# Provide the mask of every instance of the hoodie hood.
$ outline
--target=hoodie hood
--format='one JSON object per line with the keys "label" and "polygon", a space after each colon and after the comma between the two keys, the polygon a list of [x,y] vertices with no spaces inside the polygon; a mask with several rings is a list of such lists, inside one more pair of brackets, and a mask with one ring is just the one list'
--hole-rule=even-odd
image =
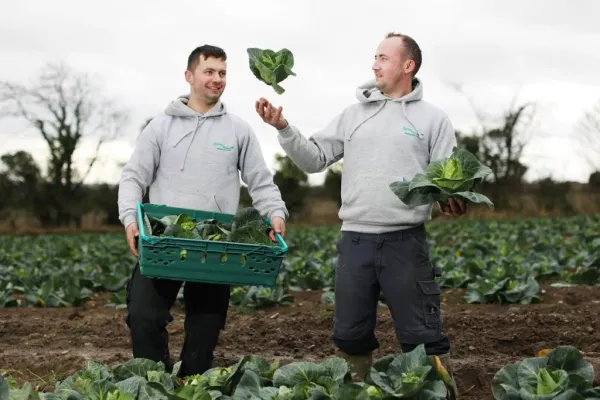
{"label": "hoodie hood", "polygon": [[415,102],[422,100],[423,92],[423,86],[421,82],[418,78],[413,78],[412,84],[413,90],[409,93],[399,98],[395,99],[385,95],[375,86],[375,79],[372,79],[361,85],[356,90],[356,96],[359,101],[364,104],[379,102],[382,102],[374,111],[352,130],[349,136],[349,140],[352,140],[352,137],[357,128],[369,119],[375,117],[386,105],[388,101],[399,103],[402,105],[402,113],[404,117],[415,131],[419,137],[423,138],[423,133],[418,131],[407,110],[407,103]]}
{"label": "hoodie hood", "polygon": [[180,96],[169,104],[165,110],[165,114],[176,117],[193,118],[185,120],[179,131],[172,132],[174,139],[174,147],[180,144],[188,135],[192,135],[192,139],[188,142],[186,150],[181,162],[180,170],[184,170],[190,148],[192,147],[194,140],[199,131],[203,130],[208,131],[210,128],[215,117],[225,115],[227,112],[225,105],[220,100],[206,113],[201,113],[194,110],[187,106],[190,96],[188,94]]}
{"label": "hoodie hood", "polygon": [[189,94],[180,96],[174,100],[166,107],[165,112],[168,115],[180,117],[204,117],[219,116],[227,113],[225,105],[220,100],[215,104],[211,110],[204,114],[196,111],[187,106],[190,96]]}
{"label": "hoodie hood", "polygon": [[423,86],[421,82],[418,78],[413,78],[412,87],[413,85],[413,90],[409,93],[402,97],[394,99],[383,94],[375,85],[375,79],[372,79],[361,85],[356,90],[356,96],[359,101],[363,103],[373,102],[385,100],[388,100],[396,102],[409,102],[421,100],[423,95]]}

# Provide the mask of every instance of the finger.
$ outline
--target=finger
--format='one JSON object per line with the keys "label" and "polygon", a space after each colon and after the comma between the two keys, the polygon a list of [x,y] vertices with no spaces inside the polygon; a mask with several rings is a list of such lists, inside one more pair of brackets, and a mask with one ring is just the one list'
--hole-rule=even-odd
{"label": "finger", "polygon": [[274,119],[275,121],[279,121],[281,118],[282,111],[282,107],[280,105],[275,112]]}
{"label": "finger", "polygon": [[257,106],[257,111],[259,115],[260,115],[263,120],[265,120],[265,114],[264,105],[260,103],[258,103]]}
{"label": "finger", "polygon": [[137,257],[138,256],[137,249],[135,245],[135,237],[134,235],[130,235],[128,238],[128,244],[131,251],[133,255]]}
{"label": "finger", "polygon": [[456,200],[458,211],[456,212],[460,215],[459,216],[464,214],[465,212],[465,204],[463,200],[462,199],[458,199]]}
{"label": "finger", "polygon": [[271,240],[271,241],[276,242],[275,233],[274,235],[274,230],[270,230],[269,235],[269,236]]}
{"label": "finger", "polygon": [[454,215],[458,214],[458,208],[454,199],[449,199],[449,204],[451,211]]}

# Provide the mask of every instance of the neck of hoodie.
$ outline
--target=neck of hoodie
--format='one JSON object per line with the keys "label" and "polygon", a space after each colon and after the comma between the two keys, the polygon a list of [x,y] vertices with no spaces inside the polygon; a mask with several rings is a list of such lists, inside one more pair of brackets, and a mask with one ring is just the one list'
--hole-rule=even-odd
{"label": "neck of hoodie", "polygon": [[388,92],[381,92],[386,96],[392,99],[397,99],[401,98],[405,96],[413,91],[412,79],[407,79],[409,80],[404,80],[400,82],[393,88]]}
{"label": "neck of hoodie", "polygon": [[197,112],[201,114],[205,114],[209,112],[217,103],[217,102],[210,104],[208,104],[204,101],[196,98],[191,95],[190,94],[187,106],[188,107]]}

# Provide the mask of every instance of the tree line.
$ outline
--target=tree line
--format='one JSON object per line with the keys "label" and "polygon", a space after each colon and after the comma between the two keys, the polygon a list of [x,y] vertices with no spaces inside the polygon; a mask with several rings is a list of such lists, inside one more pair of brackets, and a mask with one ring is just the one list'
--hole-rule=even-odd
{"label": "tree line", "polygon": [[[118,187],[110,184],[87,185],[83,182],[97,161],[99,152],[103,145],[118,138],[128,122],[127,111],[114,100],[103,97],[100,88],[91,83],[95,81],[87,75],[72,70],[63,64],[50,64],[44,68],[34,83],[0,82],[0,118],[10,118],[23,121],[43,139],[47,146],[49,159],[48,166],[43,169],[26,149],[0,155],[0,220],[13,220],[17,210],[26,212],[45,227],[64,226],[81,226],[82,217],[91,212],[103,212],[105,224],[119,224],[116,203]],[[536,127],[536,104],[512,102],[501,115],[493,117],[485,115],[465,93],[461,86],[454,88],[468,98],[479,125],[470,132],[456,131],[460,146],[464,146],[492,169],[491,178],[483,188],[494,200],[499,208],[508,207],[508,194],[526,188],[523,178],[529,167],[523,163],[523,152],[533,138],[541,133]],[[334,165],[327,170],[324,182],[320,187],[308,186],[308,176],[296,167],[287,156],[277,154],[274,178],[292,215],[304,207],[308,198],[316,196],[341,203],[340,192],[343,161]],[[600,101],[584,113],[581,122],[573,131],[573,142],[579,146],[581,155],[596,172],[591,174],[588,184],[592,191],[600,187]],[[566,183],[546,179],[536,183],[536,192],[550,207],[559,202],[564,203],[568,213],[568,201],[564,199]],[[84,140],[94,140],[96,153],[87,161],[86,167],[82,172],[74,166],[75,155]],[[249,205],[251,201],[244,187],[241,199],[242,205]]]}

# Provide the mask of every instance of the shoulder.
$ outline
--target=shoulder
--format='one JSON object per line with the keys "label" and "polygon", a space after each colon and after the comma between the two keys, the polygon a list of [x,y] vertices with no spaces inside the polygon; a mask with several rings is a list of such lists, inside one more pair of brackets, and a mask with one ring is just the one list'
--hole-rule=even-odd
{"label": "shoulder", "polygon": [[223,115],[224,120],[230,125],[231,129],[237,138],[242,141],[246,141],[254,139],[255,135],[254,131],[250,124],[246,120],[234,113],[228,112]]}
{"label": "shoulder", "polygon": [[147,127],[151,129],[157,133],[163,132],[172,122],[176,117],[162,113],[155,116],[148,120]]}
{"label": "shoulder", "polygon": [[140,133],[137,138],[155,139],[158,137],[163,135],[165,121],[169,119],[170,117],[164,114],[159,114],[152,117],[146,119],[142,124]]}
{"label": "shoulder", "polygon": [[436,123],[441,124],[439,123],[450,122],[450,119],[448,115],[441,107],[434,104],[425,100],[421,100],[414,104],[419,110],[421,112],[425,114],[430,119]]}
{"label": "shoulder", "polygon": [[252,129],[249,123],[245,120],[236,114],[235,113],[227,112],[223,117],[228,120],[229,120],[232,125],[236,128],[248,129]]}

